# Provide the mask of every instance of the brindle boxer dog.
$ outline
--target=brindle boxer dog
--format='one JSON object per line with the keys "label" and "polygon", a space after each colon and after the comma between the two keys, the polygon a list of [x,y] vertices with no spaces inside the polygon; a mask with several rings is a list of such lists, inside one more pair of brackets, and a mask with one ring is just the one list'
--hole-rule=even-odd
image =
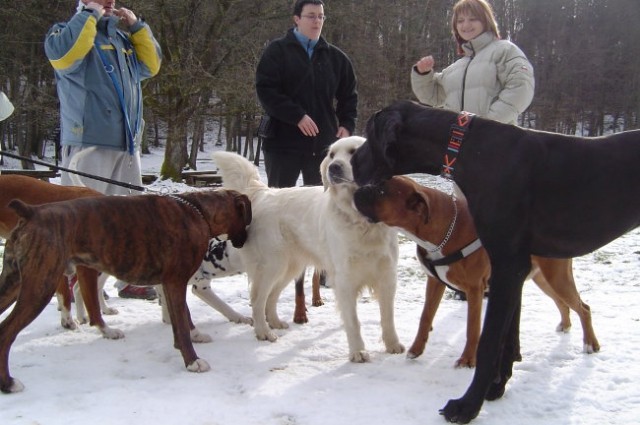
{"label": "brindle boxer dog", "polygon": [[[17,224],[19,217],[13,209],[8,207],[8,203],[14,199],[19,199],[29,204],[42,204],[80,198],[103,196],[101,193],[86,187],[61,186],[49,183],[30,177],[18,175],[0,175],[0,238],[7,239],[11,231]],[[105,337],[112,339],[123,338],[123,333],[106,325],[101,314],[117,314],[117,310],[107,306],[102,295],[102,288],[98,285],[96,273],[80,266],[76,269],[80,291],[93,294],[87,296],[88,301],[100,303],[97,305],[87,305],[90,325],[97,327]],[[71,315],[71,300],[68,282],[66,276],[59,275],[57,293],[60,301],[61,325],[68,329],[76,329],[76,324]],[[15,287],[13,295],[5,298],[5,302],[0,304],[0,312],[5,311],[17,298],[19,287]],[[77,301],[78,319],[82,322],[86,321],[86,313]],[[101,283],[104,284],[104,279],[100,279]]]}
{"label": "brindle boxer dog", "polygon": [[[418,331],[413,343],[407,354],[411,358],[416,358],[423,353],[434,317],[447,285],[465,292],[468,300],[467,329],[467,340],[462,354],[455,364],[456,367],[465,366],[474,367],[476,363],[476,353],[481,327],[481,313],[483,296],[488,286],[490,271],[489,257],[477,239],[477,234],[464,197],[454,197],[434,189],[422,186],[406,176],[396,176],[378,185],[368,185],[357,190],[354,196],[356,208],[373,222],[382,222],[398,229],[417,244],[417,256],[428,275],[425,302]],[[573,309],[580,317],[583,330],[584,352],[591,353],[599,351],[600,347],[592,327],[590,307],[582,301],[577,291],[573,277],[571,259],[555,259],[532,256],[532,269],[529,277],[554,301],[560,312],[561,320],[556,331],[567,332],[571,326],[569,308]]]}
{"label": "brindle boxer dog", "polygon": [[462,398],[449,401],[441,412],[449,422],[467,423],[477,416],[484,401],[500,398],[511,375],[513,363],[519,354],[519,326],[522,285],[531,268],[531,255],[555,258],[570,258],[583,255],[595,250],[638,226],[640,222],[640,131],[630,131],[597,138],[584,138],[525,129],[450,111],[426,107],[410,101],[399,101],[375,114],[367,124],[367,142],[357,150],[352,159],[355,180],[359,185],[385,180],[396,174],[427,173],[437,175],[443,170],[453,178],[466,197],[479,236],[489,255],[492,269],[489,299],[478,350],[477,365],[472,382]]}
{"label": "brindle boxer dog", "polygon": [[[8,360],[10,348],[18,333],[40,313],[54,294],[58,277],[67,269],[75,265],[83,265],[138,285],[150,285],[163,284],[172,323],[175,347],[181,351],[187,370],[195,372],[205,372],[211,367],[196,355],[189,334],[190,315],[186,302],[186,289],[189,279],[201,264],[210,239],[223,234],[227,235],[235,247],[242,247],[247,237],[246,228],[251,221],[251,206],[248,197],[232,190],[210,190],[165,196],[149,195],[87,198],[34,206],[15,200],[10,205],[22,218],[11,234],[5,249],[3,268],[0,278],[0,305],[20,285],[16,305],[0,326],[0,389],[4,392],[18,392],[25,387],[9,375]],[[21,270],[30,270],[24,275]]]}

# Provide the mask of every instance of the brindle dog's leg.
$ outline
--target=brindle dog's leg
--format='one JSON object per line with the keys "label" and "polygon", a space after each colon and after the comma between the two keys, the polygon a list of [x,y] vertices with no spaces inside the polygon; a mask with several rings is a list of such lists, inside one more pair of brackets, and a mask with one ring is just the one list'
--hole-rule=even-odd
{"label": "brindle dog's leg", "polygon": [[193,347],[190,336],[191,316],[186,301],[186,290],[187,282],[174,282],[168,280],[164,282],[164,291],[174,336],[174,347],[180,351],[186,366],[189,371],[196,372],[205,372],[211,369],[209,365],[204,359],[199,359]]}
{"label": "brindle dog's leg", "polygon": [[[60,270],[50,271],[46,270],[41,273],[44,277],[44,281],[40,281],[39,277],[34,274],[27,276],[22,276],[15,270],[4,270],[0,278],[0,288],[13,288],[20,285],[20,291],[15,306],[9,315],[0,325],[0,391],[7,393],[18,392],[24,389],[22,383],[10,376],[8,363],[10,349],[17,335],[42,312],[55,293],[58,280],[56,276],[61,276],[63,271],[60,266]],[[28,270],[37,270],[34,264],[25,264],[24,268]],[[22,284],[19,284],[19,277],[23,277]]]}
{"label": "brindle dog's leg", "polygon": [[76,271],[83,300],[89,316],[89,322],[91,326],[96,326],[105,338],[112,339],[119,339],[124,337],[124,333],[120,330],[111,328],[107,326],[102,317],[98,291],[98,278],[99,272],[93,269],[81,266],[77,266]]}

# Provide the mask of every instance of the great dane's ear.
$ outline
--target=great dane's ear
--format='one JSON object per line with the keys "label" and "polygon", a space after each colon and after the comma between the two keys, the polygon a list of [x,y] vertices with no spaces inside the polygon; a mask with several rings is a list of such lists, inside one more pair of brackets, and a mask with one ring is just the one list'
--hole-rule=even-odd
{"label": "great dane's ear", "polygon": [[409,211],[412,211],[421,218],[424,224],[428,223],[430,218],[430,213],[428,199],[425,195],[415,190],[407,199],[406,206]]}
{"label": "great dane's ear", "polygon": [[403,126],[403,117],[399,110],[388,109],[377,112],[373,120],[374,133],[376,137],[380,142],[379,146],[381,149],[380,155],[388,165],[391,170],[393,170],[397,159],[397,143],[398,137],[402,130]]}

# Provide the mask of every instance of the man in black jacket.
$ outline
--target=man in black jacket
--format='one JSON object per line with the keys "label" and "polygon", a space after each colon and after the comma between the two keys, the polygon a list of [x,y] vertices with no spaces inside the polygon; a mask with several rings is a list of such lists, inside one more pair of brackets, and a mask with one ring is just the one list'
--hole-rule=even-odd
{"label": "man in black jacket", "polygon": [[256,78],[257,95],[265,111],[271,117],[274,127],[274,135],[263,140],[264,158],[269,187],[294,187],[301,172],[304,185],[321,185],[320,164],[329,145],[339,138],[350,136],[354,132],[357,115],[356,77],[351,62],[344,52],[327,42],[321,35],[323,24],[325,19],[323,2],[319,0],[297,0],[294,7],[294,17],[295,27],[289,30],[284,37],[274,40],[265,50],[257,67]]}

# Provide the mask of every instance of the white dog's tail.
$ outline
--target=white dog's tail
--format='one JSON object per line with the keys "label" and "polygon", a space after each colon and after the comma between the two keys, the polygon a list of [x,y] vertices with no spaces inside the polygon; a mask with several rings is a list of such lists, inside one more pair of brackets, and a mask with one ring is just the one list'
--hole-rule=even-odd
{"label": "white dog's tail", "polygon": [[213,153],[213,158],[222,176],[223,187],[241,192],[250,195],[254,190],[267,188],[267,185],[260,180],[260,176],[257,168],[252,163],[242,156],[231,152],[218,151]]}

